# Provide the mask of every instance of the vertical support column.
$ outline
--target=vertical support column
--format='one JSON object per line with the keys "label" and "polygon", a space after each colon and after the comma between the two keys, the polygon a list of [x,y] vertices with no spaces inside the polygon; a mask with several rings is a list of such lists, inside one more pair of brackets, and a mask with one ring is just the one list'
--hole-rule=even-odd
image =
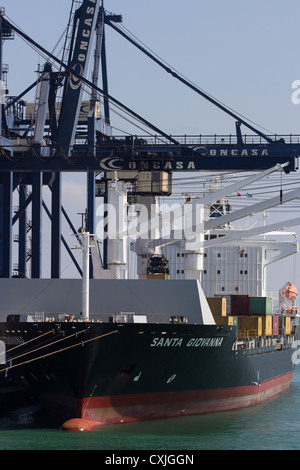
{"label": "vertical support column", "polygon": [[90,256],[89,253],[89,249],[90,245],[89,244],[90,236],[89,232],[84,231],[82,234],[83,261],[83,271],[82,294],[82,316],[84,321],[89,321],[89,260]]}
{"label": "vertical support column", "polygon": [[[20,277],[26,277],[26,255],[27,225],[27,217],[26,208],[20,215],[19,218],[19,235],[18,258],[18,271]],[[19,208],[25,207],[27,192],[27,185],[19,185]]]}
{"label": "vertical support column", "polygon": [[3,233],[4,223],[3,225],[4,219],[4,191],[3,184],[0,184],[0,277],[3,277]]}
{"label": "vertical support column", "polygon": [[3,125],[2,120],[2,106],[5,102],[1,100],[4,98],[4,91],[3,89],[4,87],[2,82],[3,78],[3,35],[2,31],[3,27],[2,17],[0,20],[0,89],[0,106],[1,110],[0,115],[0,134],[2,137],[2,129]]}
{"label": "vertical support column", "polygon": [[[92,78],[93,85],[98,85],[98,79],[99,67],[104,29],[104,10],[102,5],[98,12],[96,28],[96,41],[94,55],[94,66]],[[87,172],[87,229],[90,234],[95,234],[95,173],[91,172]],[[96,152],[96,104],[99,99],[98,93],[93,89],[92,91],[90,105],[90,111],[88,119],[88,144],[89,148],[94,155]],[[93,278],[93,264],[90,262],[90,277]]]}
{"label": "vertical support column", "polygon": [[88,187],[87,193],[88,191],[87,200],[87,225],[88,231],[92,234],[96,233],[95,232],[95,222],[94,218],[95,210],[95,174],[92,172],[88,172],[87,175],[87,189]]}
{"label": "vertical support column", "polygon": [[204,240],[204,204],[197,204],[195,199],[193,202],[184,205],[184,220],[185,242],[185,279],[192,279],[199,280],[200,284],[202,283],[204,250],[203,246]]}
{"label": "vertical support column", "polygon": [[1,210],[2,214],[2,235],[3,233],[2,242],[2,276],[6,278],[10,278],[12,270],[12,204],[13,182],[13,173],[9,172],[3,172],[2,199],[2,206]]}
{"label": "vertical support column", "polygon": [[[95,234],[95,172],[87,172],[87,218],[86,222],[87,226],[87,231],[91,234]],[[95,155],[95,137],[96,133],[95,116],[95,101],[90,101],[90,115],[88,118],[88,142],[89,148]],[[93,278],[93,265],[91,262],[89,266],[90,274],[90,278]]]}
{"label": "vertical support column", "polygon": [[61,173],[55,173],[55,178],[52,184],[51,191],[52,189],[52,202],[51,235],[51,278],[60,278],[61,262]]}
{"label": "vertical support column", "polygon": [[[87,172],[87,229],[91,235],[95,233],[95,172]],[[95,101],[90,101],[90,115],[88,118],[88,144],[89,148],[93,155],[94,155],[96,151],[95,144],[96,136],[95,109]],[[92,276],[92,270],[91,272],[91,278]]]}
{"label": "vertical support column", "polygon": [[110,224],[110,229],[108,235],[108,243],[107,268],[111,273],[113,279],[127,279],[127,236],[120,236],[119,233],[124,233],[126,229],[126,224],[125,226],[127,211],[127,197],[125,185],[122,181],[116,181],[113,186],[108,189],[108,206],[109,210],[108,219],[108,224]]}
{"label": "vertical support column", "polygon": [[[5,205],[4,196],[4,180],[3,183],[0,187],[0,234],[2,235],[2,239],[0,241],[0,276],[5,277],[4,270],[5,272],[4,265],[4,255],[5,251],[4,246],[4,233],[5,235],[4,226],[4,203]],[[2,51],[3,47],[2,28],[3,23],[1,18],[0,20],[0,86],[1,88],[2,74],[2,55],[3,57]],[[2,134],[2,105],[0,101],[0,107],[1,111],[0,114],[0,137]]]}
{"label": "vertical support column", "polygon": [[41,234],[42,226],[41,214],[42,202],[42,173],[37,172],[33,172],[32,175],[32,244],[31,248],[32,252],[31,265],[31,278],[40,278],[41,274],[41,248],[42,232]]}
{"label": "vertical support column", "polygon": [[107,210],[108,206],[108,185],[106,177],[106,173],[105,175],[105,190],[103,200],[104,208],[104,212],[103,217],[107,222],[104,228],[103,239],[103,269],[107,269],[108,253],[108,214]]}

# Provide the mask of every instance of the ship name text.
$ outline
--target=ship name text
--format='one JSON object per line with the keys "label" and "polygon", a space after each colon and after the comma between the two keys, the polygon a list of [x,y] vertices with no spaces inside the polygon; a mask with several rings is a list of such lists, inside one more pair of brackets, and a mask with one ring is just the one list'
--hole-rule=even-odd
{"label": "ship name text", "polygon": [[183,346],[190,347],[221,347],[223,341],[223,337],[213,338],[193,338],[189,339],[185,344],[182,338],[162,338],[156,337],[152,339],[151,347],[179,347]]}

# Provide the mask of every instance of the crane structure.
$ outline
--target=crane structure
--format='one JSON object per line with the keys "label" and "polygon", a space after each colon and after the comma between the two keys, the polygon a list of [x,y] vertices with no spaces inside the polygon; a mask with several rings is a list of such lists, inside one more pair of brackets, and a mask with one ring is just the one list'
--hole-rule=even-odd
{"label": "crane structure", "polygon": [[[255,172],[266,170],[278,164],[287,172],[297,171],[300,146],[297,136],[268,136],[253,126],[166,66],[117,26],[122,20],[122,16],[109,14],[104,10],[103,0],[82,0],[80,6],[73,0],[68,31],[68,43],[62,59],[57,58],[6,18],[4,10],[0,10],[0,80],[2,76],[2,45],[6,39],[11,39],[16,33],[48,57],[37,79],[18,96],[8,96],[2,105],[0,139],[0,277],[9,278],[13,276],[12,261],[12,227],[18,222],[18,262],[15,271],[19,277],[26,277],[26,264],[30,258],[32,278],[41,278],[42,208],[46,211],[51,223],[51,278],[59,278],[61,274],[61,248],[63,244],[81,274],[80,269],[61,231],[61,216],[65,217],[73,233],[78,234],[61,202],[61,176],[63,172],[84,172],[87,176],[86,230],[95,233],[95,199],[97,195],[108,201],[108,183],[115,173],[119,181],[131,182],[138,196],[143,197],[172,194],[172,173],[177,172],[190,172],[236,170]],[[105,27],[111,27],[138,48],[173,77],[235,119],[235,135],[194,136],[173,136],[167,134],[110,95],[108,91],[105,38]],[[115,104],[151,129],[154,137],[147,138],[133,135],[113,136],[110,127],[110,103]],[[36,109],[29,120],[24,114],[24,96],[38,84],[39,90]],[[42,197],[42,186],[49,186],[51,193],[51,211],[46,205]],[[82,103],[83,86],[91,89],[91,99]],[[94,49],[93,75],[91,81],[86,77]],[[13,216],[13,195],[15,191],[19,198],[19,207]],[[27,248],[28,230],[31,230],[31,250]],[[100,95],[103,101],[104,113],[99,115]],[[241,126],[248,128],[252,134],[244,135],[241,131]],[[29,223],[26,212],[31,204],[31,222]],[[98,84],[100,67],[102,74],[102,89]],[[151,180],[148,189],[144,191],[142,183]],[[96,195],[96,188],[100,185],[104,189]],[[58,93],[62,89],[62,100],[58,101]],[[107,265],[106,254],[102,264]]]}
{"label": "crane structure", "polygon": [[[161,248],[183,240],[185,247],[185,263],[186,279],[201,279],[201,273],[203,269],[203,255],[205,249],[219,245],[230,246],[237,241],[241,241],[249,238],[300,224],[300,217],[287,220],[281,220],[276,223],[245,230],[224,230],[221,237],[214,235],[205,239],[210,232],[219,229],[234,221],[239,220],[287,202],[300,198],[300,190],[288,191],[285,195],[280,195],[235,211],[224,214],[205,220],[204,207],[208,206],[239,189],[268,176],[272,173],[278,171],[283,171],[284,165],[277,165],[270,169],[248,177],[242,182],[235,183],[217,191],[210,193],[202,198],[189,201],[186,205],[186,210],[179,206],[172,210],[172,217],[164,217],[164,224],[159,218],[147,219],[140,226],[139,230],[144,235],[149,232],[153,233],[154,229],[163,225],[164,229],[169,228],[169,235],[157,237],[153,239],[144,236],[142,240],[139,240],[140,249],[138,253],[138,265],[140,274],[145,274],[145,263],[143,259],[145,255],[151,256]],[[297,252],[298,248],[297,244],[293,243],[288,254],[293,254]],[[126,232],[120,232],[120,238],[126,236]]]}

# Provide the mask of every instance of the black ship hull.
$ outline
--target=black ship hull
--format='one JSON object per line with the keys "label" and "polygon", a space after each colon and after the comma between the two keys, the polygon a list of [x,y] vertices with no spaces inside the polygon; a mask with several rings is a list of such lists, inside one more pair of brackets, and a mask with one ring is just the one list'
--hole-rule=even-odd
{"label": "black ship hull", "polygon": [[292,335],[287,342],[273,344],[262,338],[249,349],[236,349],[236,327],[232,326],[176,324],[128,324],[70,322],[36,323],[0,324],[0,339],[7,344],[7,364],[2,366],[2,374],[12,374],[18,371],[26,380],[43,405],[44,410],[61,424],[67,420],[82,419],[91,427],[106,424],[198,414],[228,410],[254,405],[270,398],[288,388],[292,379],[295,365]]}
{"label": "black ship hull", "polygon": [[22,381],[22,377],[17,376],[15,380],[1,380],[0,385],[0,416],[4,416],[8,413],[22,408],[26,406],[38,404],[37,403],[35,396],[26,382]]}

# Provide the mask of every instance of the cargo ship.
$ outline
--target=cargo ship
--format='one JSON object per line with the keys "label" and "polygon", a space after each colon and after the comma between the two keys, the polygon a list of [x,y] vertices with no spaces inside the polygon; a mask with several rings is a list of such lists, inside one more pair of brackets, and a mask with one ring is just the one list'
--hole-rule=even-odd
{"label": "cargo ship", "polygon": [[12,352],[8,351],[9,366],[7,372],[18,366],[43,405],[43,410],[66,429],[89,429],[105,424],[119,424],[140,420],[168,418],[236,409],[260,403],[276,395],[289,387],[295,367],[293,361],[295,334],[285,335],[269,335],[238,340],[236,326],[174,323],[164,324],[58,322],[21,324],[0,325],[0,337],[8,337],[19,346]]}
{"label": "cargo ship", "polygon": [[[46,290],[50,299],[64,303],[67,298],[70,309],[82,299],[82,310],[79,314],[45,313],[39,318],[34,313],[25,315],[9,315],[6,322],[0,323],[0,339],[5,345],[6,359],[2,361],[1,372],[7,376],[18,374],[24,378],[41,405],[44,417],[53,421],[69,431],[86,431],[105,424],[119,424],[142,420],[159,419],[231,410],[258,404],[275,396],[289,387],[294,373],[297,355],[297,293],[294,287],[292,295],[286,293],[289,289],[282,289],[282,298],[295,308],[272,314],[271,298],[240,295],[206,298],[198,280],[169,280],[153,279],[153,273],[151,280],[88,280],[89,288],[80,290],[81,281],[59,280],[14,280],[14,288],[20,290],[22,282],[25,303],[39,288],[42,302],[46,303]],[[93,301],[90,309],[94,312],[98,301],[103,313],[85,315],[89,300]],[[135,303],[136,313],[129,310],[135,296],[141,304]],[[154,263],[156,275],[160,277],[157,258]],[[163,257],[162,267],[164,271],[167,262]]]}
{"label": "cargo ship", "polygon": [[[97,271],[94,263],[94,278],[90,279],[90,265],[95,239],[85,228],[78,232],[83,258],[82,279],[0,279],[0,288],[4,293],[0,308],[0,344],[2,348],[1,374],[7,378],[22,378],[37,399],[45,417],[49,417],[66,430],[89,430],[101,425],[126,423],[139,420],[160,419],[230,410],[258,404],[279,394],[290,386],[297,361],[298,319],[297,289],[289,282],[281,291],[280,305],[274,313],[273,300],[266,295],[264,271],[269,260],[266,254],[271,248],[276,251],[275,260],[298,251],[294,241],[272,245],[266,238],[248,239],[243,231],[223,226],[223,221],[237,216],[226,211],[216,220],[217,228],[205,231],[201,224],[199,250],[187,240],[178,249],[175,242],[176,259],[184,260],[185,279],[175,279],[174,265],[151,244],[160,244],[159,232],[155,240],[138,237],[135,243],[137,278],[127,278],[126,247],[121,236],[108,239],[108,268]],[[108,194],[124,220],[127,196],[120,181]],[[215,278],[208,282],[209,262],[205,255],[211,255]],[[259,230],[269,236],[270,228],[265,226]],[[218,197],[218,191],[210,195],[211,201]],[[219,272],[227,277],[218,282]],[[205,232],[208,240],[201,245]],[[158,207],[150,205],[151,214]],[[236,275],[242,266],[243,276]],[[172,233],[168,240],[175,241]],[[247,271],[247,284],[243,280]]]}
{"label": "cargo ship", "polygon": [[[208,231],[207,249],[192,250],[188,240],[179,246],[173,244],[176,256],[185,268],[184,279],[176,279],[171,253],[166,256],[160,254],[161,250],[152,255],[149,246],[154,240],[137,238],[135,255],[138,278],[127,278],[124,251],[128,250],[120,237],[108,239],[108,269],[101,268],[98,273],[94,264],[94,278],[90,279],[90,262],[95,240],[87,230],[80,230],[78,236],[83,254],[83,279],[0,279],[0,287],[4,294],[0,308],[0,342],[3,354],[0,369],[1,376],[22,378],[40,405],[44,417],[71,431],[89,430],[101,425],[126,423],[140,420],[159,419],[231,410],[258,404],[278,395],[290,386],[297,361],[297,342],[299,335],[298,298],[297,289],[289,282],[281,290],[280,304],[275,312],[272,299],[266,295],[264,271],[268,262],[266,253],[272,249],[276,250],[276,259],[292,254],[297,251],[294,241],[272,245],[267,239],[245,239],[244,231],[222,226],[222,220],[228,220],[229,212],[225,211],[217,220],[218,228]],[[127,194],[122,189],[120,182],[120,191],[110,190],[115,207],[122,212],[126,206]],[[214,265],[215,278],[208,282],[205,278],[210,272],[210,263]],[[218,283],[219,272],[227,278]],[[243,266],[243,277],[235,275]],[[245,272],[249,272],[247,283],[244,282]],[[267,226],[260,231],[271,233]],[[218,198],[216,191],[210,198]]]}
{"label": "cargo ship", "polygon": [[[293,309],[273,313],[265,288],[264,271],[268,263],[265,252],[273,249],[278,250],[277,259],[296,253],[296,243],[285,246],[249,239],[259,233],[270,234],[275,225],[244,231],[231,229],[229,222],[299,197],[299,189],[275,198],[230,214],[223,212],[222,198],[276,171],[295,171],[298,140],[285,144],[283,138],[273,139],[250,127],[257,136],[242,136],[240,126],[248,124],[228,109],[220,107],[236,120],[236,136],[181,136],[178,140],[160,130],[108,94],[105,58],[104,24],[112,26],[122,21],[121,16],[106,13],[101,0],[84,0],[72,3],[62,59],[58,59],[8,20],[1,9],[1,39],[13,39],[13,30],[59,66],[63,72],[57,75],[48,60],[33,85],[40,84],[35,103],[27,107],[22,95],[8,98],[2,136],[2,208],[0,338],[0,390],[12,397],[13,388],[5,389],[16,381],[34,394],[44,413],[68,431],[89,430],[101,425],[126,423],[139,420],[160,419],[229,410],[255,405],[277,395],[289,387],[297,361],[298,313],[294,295],[290,300]],[[172,229],[166,238],[165,223],[157,198],[172,195],[172,172],[211,171],[217,168],[221,171],[244,170],[255,174],[219,191],[214,191],[198,200],[187,194],[186,204],[177,206],[175,212],[187,220],[186,231],[178,236],[175,218],[166,217]],[[61,204],[61,172],[88,172],[86,220],[78,234]],[[62,211],[83,252],[82,279],[60,279],[60,247],[63,240],[75,266],[79,267],[61,232],[60,215]],[[134,135],[115,136],[107,113],[109,100],[151,129],[151,138]],[[51,220],[51,240],[46,253],[51,252],[51,279],[42,278],[41,265],[42,206]],[[14,240],[19,244],[16,277],[12,276],[11,237],[13,224],[18,220],[19,232]],[[103,219],[99,230],[95,230],[94,204],[96,195],[102,198]],[[177,236],[180,241],[180,263],[169,262],[168,246],[176,246]],[[52,212],[48,210],[42,195],[43,184],[51,189]],[[92,83],[87,78],[95,30],[96,34]],[[12,192],[18,188],[20,206],[12,219]],[[183,83],[219,107],[219,103],[184,79]],[[135,277],[129,276],[128,259],[134,253],[136,260]],[[97,86],[100,55],[102,66],[103,91]],[[299,219],[278,223],[278,228],[299,224]],[[83,84],[91,90],[88,101],[83,100]],[[31,202],[32,224],[27,223],[26,209]],[[204,206],[213,205],[208,221],[204,216]],[[98,239],[103,243],[104,263],[99,255]],[[211,249],[213,254],[210,265],[206,266],[205,257]],[[116,234],[107,229],[104,213],[108,213],[108,228],[117,227]],[[98,113],[103,96],[104,114]],[[136,230],[136,215],[142,230]],[[181,78],[168,67],[174,78]],[[130,38],[142,51],[147,51]],[[90,257],[94,262],[91,274]],[[59,89],[63,85],[61,102]],[[213,249],[219,250],[215,258]]]}

